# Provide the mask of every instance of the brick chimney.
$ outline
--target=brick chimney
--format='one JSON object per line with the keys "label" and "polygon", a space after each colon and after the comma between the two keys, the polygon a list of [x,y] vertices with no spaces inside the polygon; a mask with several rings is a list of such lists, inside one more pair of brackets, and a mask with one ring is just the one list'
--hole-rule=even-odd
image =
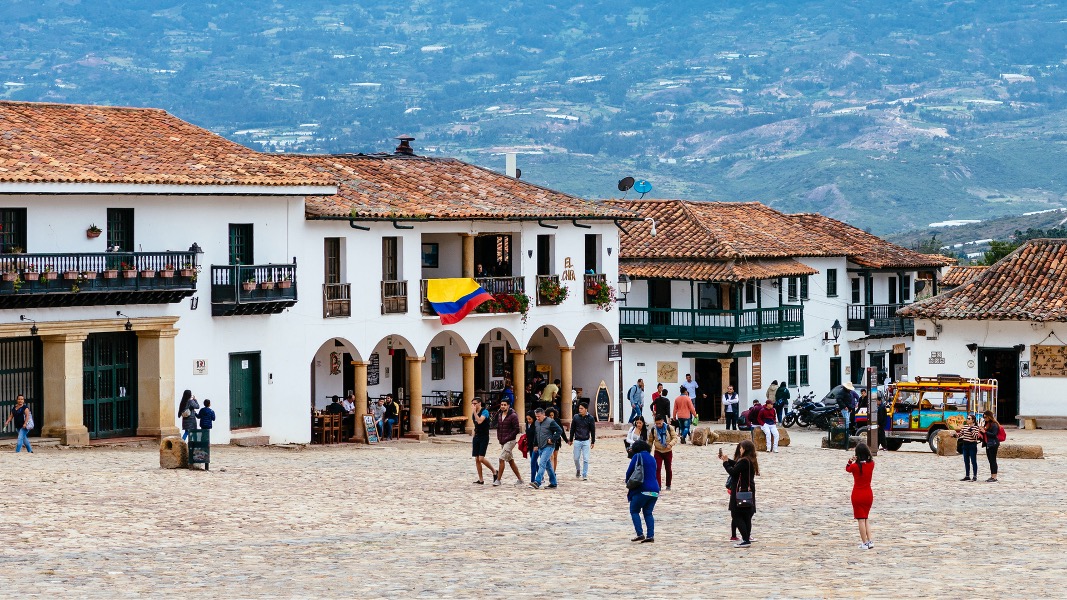
{"label": "brick chimney", "polygon": [[415,137],[408,135],[402,135],[395,138],[400,141],[399,145],[394,149],[394,155],[414,156],[414,152],[410,145],[410,142],[414,141]]}

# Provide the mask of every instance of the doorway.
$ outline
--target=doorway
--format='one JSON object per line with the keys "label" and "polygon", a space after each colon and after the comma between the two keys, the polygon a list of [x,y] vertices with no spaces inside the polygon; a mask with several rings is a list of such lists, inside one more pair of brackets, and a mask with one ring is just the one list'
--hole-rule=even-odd
{"label": "doorway", "polygon": [[829,362],[830,370],[830,388],[831,390],[842,384],[841,368],[842,368],[842,357],[831,357]]}
{"label": "doorway", "polygon": [[2,424],[10,415],[15,405],[16,396],[21,393],[35,418],[35,424],[30,433],[31,437],[38,437],[44,421],[42,409],[43,403],[41,392],[43,377],[41,356],[42,350],[39,336],[0,340],[0,438],[17,436],[13,423],[4,428]]}
{"label": "doorway", "polygon": [[261,406],[260,353],[235,353],[229,355],[230,393],[230,429],[248,428],[261,426]]}
{"label": "doorway", "polygon": [[861,383],[864,372],[862,350],[854,350],[850,352],[850,380],[854,385],[858,385]]}
{"label": "doorway", "polygon": [[391,363],[391,378],[393,398],[399,402],[403,407],[405,398],[401,392],[406,390],[407,382],[407,355],[404,349],[396,348],[392,350]]}
{"label": "doorway", "polygon": [[[648,279],[648,306],[652,309],[671,309],[671,280],[663,279]],[[665,326],[670,325],[671,319],[670,311],[650,311],[650,321],[652,325],[662,327],[653,329],[655,337],[667,337]]]}
{"label": "doorway", "polygon": [[998,383],[997,405],[996,418],[1001,423],[1017,423],[1019,392],[1019,352],[1013,349],[978,348],[978,378],[983,379],[996,379]]}
{"label": "doorway", "polygon": [[[699,386],[698,391],[698,397],[695,402],[697,413],[703,419],[710,417],[714,422],[722,418],[722,368],[717,359],[697,359],[695,362],[694,376]],[[736,357],[730,365],[730,385],[733,385],[740,401],[739,407],[748,408],[744,394],[738,388],[738,365],[739,361]],[[701,393],[707,396],[701,398]]]}
{"label": "doorway", "polygon": [[89,334],[83,344],[83,424],[87,428],[91,439],[136,435],[137,419],[136,355],[137,339],[133,332]]}

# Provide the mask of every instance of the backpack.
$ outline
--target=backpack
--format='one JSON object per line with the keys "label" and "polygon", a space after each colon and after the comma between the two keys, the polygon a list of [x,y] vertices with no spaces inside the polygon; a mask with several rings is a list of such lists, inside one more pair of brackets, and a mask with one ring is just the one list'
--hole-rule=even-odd
{"label": "backpack", "polygon": [[1002,442],[1006,441],[1006,431],[1003,426],[998,423],[998,430],[996,436],[997,442]]}
{"label": "backpack", "polygon": [[641,489],[644,485],[644,463],[642,458],[638,455],[634,470],[626,482],[627,489],[633,491]]}

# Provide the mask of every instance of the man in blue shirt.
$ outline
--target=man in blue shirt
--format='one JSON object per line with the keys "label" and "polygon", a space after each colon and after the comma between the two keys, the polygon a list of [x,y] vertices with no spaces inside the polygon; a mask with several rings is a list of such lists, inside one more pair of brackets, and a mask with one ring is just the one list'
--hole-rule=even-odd
{"label": "man in blue shirt", "polygon": [[637,418],[643,414],[643,402],[644,384],[643,379],[638,379],[636,384],[631,387],[627,395],[632,410],[628,423],[633,424]]}

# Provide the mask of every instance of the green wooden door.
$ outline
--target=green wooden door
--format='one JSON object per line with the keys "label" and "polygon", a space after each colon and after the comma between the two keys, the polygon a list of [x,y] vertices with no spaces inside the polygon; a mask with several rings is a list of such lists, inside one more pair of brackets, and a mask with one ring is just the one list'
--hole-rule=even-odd
{"label": "green wooden door", "polygon": [[83,422],[92,438],[132,436],[136,434],[137,420],[136,356],[137,338],[133,332],[90,334],[83,344]]}
{"label": "green wooden door", "polygon": [[134,239],[134,208],[107,208],[107,216],[106,231],[108,248],[121,252],[135,252]]}
{"label": "green wooden door", "polygon": [[240,353],[230,355],[230,417],[231,429],[235,429],[261,426],[260,353]]}
{"label": "green wooden door", "polygon": [[41,350],[40,339],[35,337],[0,339],[0,438],[18,436],[13,424],[2,425],[10,415],[18,394],[23,394],[34,418],[35,427],[31,432],[31,436],[38,436],[43,422],[42,402],[40,393],[42,378],[40,367],[41,363]]}
{"label": "green wooden door", "polygon": [[254,264],[253,231],[253,224],[229,224],[229,264],[233,265],[237,264],[248,265]]}

